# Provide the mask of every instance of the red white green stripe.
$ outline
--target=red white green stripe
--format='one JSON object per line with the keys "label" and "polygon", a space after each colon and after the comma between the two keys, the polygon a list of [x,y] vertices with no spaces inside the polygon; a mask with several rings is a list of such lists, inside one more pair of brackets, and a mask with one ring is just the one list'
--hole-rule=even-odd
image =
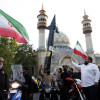
{"label": "red white green stripe", "polygon": [[8,37],[15,38],[17,42],[22,43],[26,43],[30,40],[29,39],[28,35],[23,25],[11,17],[7,14],[1,10],[0,11],[0,36]]}
{"label": "red white green stripe", "polygon": [[77,41],[76,45],[74,49],[74,54],[76,54],[83,57],[85,60],[87,57],[87,55],[84,51],[82,47],[78,41]]}

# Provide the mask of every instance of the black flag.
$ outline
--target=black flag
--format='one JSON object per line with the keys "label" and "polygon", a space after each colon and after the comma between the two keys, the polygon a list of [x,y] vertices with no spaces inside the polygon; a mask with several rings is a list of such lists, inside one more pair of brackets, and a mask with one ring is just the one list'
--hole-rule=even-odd
{"label": "black flag", "polygon": [[51,62],[52,53],[54,41],[54,33],[57,29],[55,20],[55,16],[54,16],[52,21],[50,25],[50,27],[49,25],[46,29],[50,30],[49,31],[48,41],[47,45],[47,49],[45,61],[44,66],[44,72],[45,70],[45,69],[50,70]]}

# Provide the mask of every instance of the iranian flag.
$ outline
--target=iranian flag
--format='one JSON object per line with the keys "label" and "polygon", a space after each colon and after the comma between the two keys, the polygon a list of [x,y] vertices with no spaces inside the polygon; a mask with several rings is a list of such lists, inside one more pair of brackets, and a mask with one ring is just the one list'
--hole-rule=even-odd
{"label": "iranian flag", "polygon": [[11,17],[7,14],[1,10],[0,11],[0,36],[8,37],[15,38],[17,42],[22,43],[26,43],[30,40],[29,39],[28,35],[23,25]]}
{"label": "iranian flag", "polygon": [[79,42],[77,41],[76,45],[74,49],[74,54],[76,54],[84,58],[85,60],[87,57],[87,56]]}

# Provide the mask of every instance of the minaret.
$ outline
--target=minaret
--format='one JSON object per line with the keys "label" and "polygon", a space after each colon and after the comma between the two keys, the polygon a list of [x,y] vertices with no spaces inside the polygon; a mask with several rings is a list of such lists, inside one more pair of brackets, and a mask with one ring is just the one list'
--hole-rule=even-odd
{"label": "minaret", "polygon": [[88,18],[88,14],[87,16],[85,11],[84,9],[84,14],[82,23],[83,25],[83,34],[85,34],[86,43],[87,55],[93,58],[93,63],[95,63],[95,60],[93,47],[91,34],[92,30],[91,24],[91,20],[89,19]]}
{"label": "minaret", "polygon": [[44,50],[46,47],[44,46],[46,46],[45,42],[46,44],[45,39],[45,30],[47,22],[47,20],[48,16],[44,13],[46,12],[43,7],[43,6],[42,4],[42,8],[39,12],[41,13],[37,16],[38,20],[37,27],[39,31],[39,48],[40,50]]}

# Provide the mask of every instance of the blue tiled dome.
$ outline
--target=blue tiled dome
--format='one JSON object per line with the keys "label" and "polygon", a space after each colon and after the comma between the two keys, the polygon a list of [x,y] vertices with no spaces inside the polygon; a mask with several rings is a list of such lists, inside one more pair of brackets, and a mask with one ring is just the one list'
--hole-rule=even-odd
{"label": "blue tiled dome", "polygon": [[70,42],[68,36],[64,34],[64,33],[60,31],[59,33],[55,33],[54,38],[54,42],[55,44],[59,43],[57,44],[61,43],[62,44],[63,43],[69,45],[70,45]]}

